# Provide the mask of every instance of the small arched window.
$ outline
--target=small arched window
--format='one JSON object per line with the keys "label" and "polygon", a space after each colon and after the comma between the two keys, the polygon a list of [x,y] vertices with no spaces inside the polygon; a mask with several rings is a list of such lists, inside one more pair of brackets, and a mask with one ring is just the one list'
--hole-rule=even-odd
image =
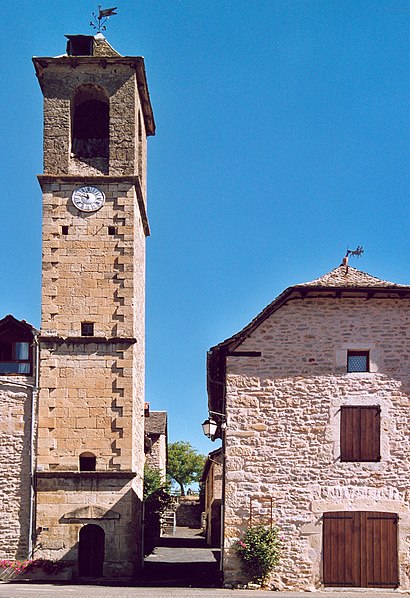
{"label": "small arched window", "polygon": [[108,157],[109,139],[109,101],[103,90],[96,86],[90,85],[85,85],[78,88],[74,96],[72,108],[72,151],[73,155],[79,158]]}
{"label": "small arched window", "polygon": [[93,453],[89,452],[83,452],[79,457],[79,467],[80,471],[95,471],[96,469],[96,457]]}

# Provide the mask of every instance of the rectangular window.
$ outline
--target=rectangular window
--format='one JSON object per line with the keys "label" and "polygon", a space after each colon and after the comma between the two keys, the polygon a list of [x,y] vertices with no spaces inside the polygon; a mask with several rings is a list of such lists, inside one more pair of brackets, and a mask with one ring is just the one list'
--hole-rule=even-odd
{"label": "rectangular window", "polygon": [[108,229],[108,234],[112,236],[116,235],[116,227],[114,226],[109,226]]}
{"label": "rectangular window", "polygon": [[94,323],[86,322],[82,322],[81,325],[81,336],[88,336],[86,337],[94,336]]}
{"label": "rectangular window", "polygon": [[342,462],[376,462],[380,461],[380,416],[381,411],[380,406],[342,406],[341,411],[340,442],[340,457]]}
{"label": "rectangular window", "polygon": [[69,226],[67,225],[63,225],[62,228],[62,234],[64,235],[68,235],[69,233]]}
{"label": "rectangular window", "polygon": [[349,350],[347,353],[347,373],[356,372],[369,372],[369,351],[365,351]]}
{"label": "rectangular window", "polygon": [[16,374],[29,375],[31,371],[30,346],[28,342],[18,342],[14,341],[0,340],[0,374]]}

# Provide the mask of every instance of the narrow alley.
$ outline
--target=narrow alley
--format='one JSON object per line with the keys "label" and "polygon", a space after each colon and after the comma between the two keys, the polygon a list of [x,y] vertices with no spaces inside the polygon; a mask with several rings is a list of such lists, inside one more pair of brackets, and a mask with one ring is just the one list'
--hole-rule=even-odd
{"label": "narrow alley", "polygon": [[220,550],[208,548],[200,529],[185,527],[175,527],[175,534],[168,534],[161,537],[158,545],[145,560],[141,585],[152,586],[193,587],[203,588],[220,586],[219,565]]}

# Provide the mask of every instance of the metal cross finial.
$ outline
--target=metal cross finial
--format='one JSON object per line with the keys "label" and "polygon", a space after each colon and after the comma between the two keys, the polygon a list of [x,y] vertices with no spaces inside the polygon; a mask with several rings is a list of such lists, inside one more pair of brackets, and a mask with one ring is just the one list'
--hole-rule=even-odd
{"label": "metal cross finial", "polygon": [[116,15],[117,7],[102,9],[100,4],[98,7],[98,16],[94,11],[92,14],[93,20],[90,21],[90,26],[94,28],[99,33],[106,30],[106,24],[110,16]]}

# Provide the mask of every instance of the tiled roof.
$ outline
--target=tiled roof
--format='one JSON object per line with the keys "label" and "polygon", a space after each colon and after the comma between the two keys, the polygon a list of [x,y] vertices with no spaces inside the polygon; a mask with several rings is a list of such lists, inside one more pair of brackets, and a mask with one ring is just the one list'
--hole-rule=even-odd
{"label": "tiled roof", "polygon": [[165,435],[167,428],[167,412],[163,411],[150,411],[149,416],[145,417],[145,432],[148,434],[152,434]]}
{"label": "tiled roof", "polygon": [[310,293],[314,296],[319,295],[324,297],[337,295],[342,296],[362,295],[364,292],[368,297],[373,296],[397,297],[402,295],[409,296],[410,292],[410,285],[403,285],[385,281],[349,266],[341,265],[323,276],[312,281],[291,286],[286,289],[266,307],[246,326],[242,330],[213,347],[208,351],[207,360],[207,381],[209,401],[209,409],[219,413],[223,408],[223,394],[225,370],[225,357],[231,352],[263,322],[274,312],[279,309],[291,298],[295,296],[304,296]]}
{"label": "tiled roof", "polygon": [[303,287],[357,287],[410,288],[408,285],[402,285],[386,281],[373,276],[350,266],[341,265],[321,277],[309,282],[294,285],[294,288]]}

